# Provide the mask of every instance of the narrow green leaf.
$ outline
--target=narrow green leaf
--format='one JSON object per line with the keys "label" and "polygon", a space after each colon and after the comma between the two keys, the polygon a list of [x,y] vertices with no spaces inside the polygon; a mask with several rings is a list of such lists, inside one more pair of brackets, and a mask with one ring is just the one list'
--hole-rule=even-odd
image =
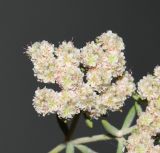
{"label": "narrow green leaf", "polygon": [[138,115],[142,113],[143,111],[141,105],[138,104],[138,102],[135,102],[135,105],[136,111]]}
{"label": "narrow green leaf", "polygon": [[115,127],[110,124],[107,120],[102,120],[101,122],[105,130],[110,134],[117,137],[117,135],[119,132],[119,130]]}
{"label": "narrow green leaf", "polygon": [[49,153],[59,153],[64,149],[65,149],[66,146],[63,144],[61,144],[51,150]]}
{"label": "narrow green leaf", "polygon": [[124,144],[122,140],[120,140],[122,139],[118,140],[117,152],[115,153],[123,153],[124,151]]}
{"label": "narrow green leaf", "polygon": [[124,121],[122,128],[123,129],[130,127],[136,115],[136,110],[134,104],[129,111]]}
{"label": "narrow green leaf", "polygon": [[76,145],[76,148],[83,153],[98,153],[88,147],[84,145]]}
{"label": "narrow green leaf", "polygon": [[69,142],[70,143],[67,143],[66,149],[66,153],[74,153],[74,145],[73,144]]}
{"label": "narrow green leaf", "polygon": [[87,127],[92,128],[93,128],[93,121],[89,119],[86,119],[85,122],[87,126]]}

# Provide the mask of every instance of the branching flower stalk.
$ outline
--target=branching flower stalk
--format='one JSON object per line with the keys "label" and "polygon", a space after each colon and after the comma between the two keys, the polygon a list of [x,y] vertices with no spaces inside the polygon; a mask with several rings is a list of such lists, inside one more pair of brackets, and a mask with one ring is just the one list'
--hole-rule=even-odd
{"label": "branching flower stalk", "polygon": [[[136,114],[135,113],[137,112],[130,114],[130,111],[134,110],[133,109],[133,107],[135,111],[136,109],[134,105],[130,110],[124,122],[125,123],[124,125],[128,124],[126,125],[128,126],[123,126],[121,130],[119,130],[113,126],[108,122],[106,121],[108,120],[102,120],[102,124],[104,127],[107,133],[105,134],[96,135],[89,137],[84,137],[69,141],[69,143],[71,143],[75,146],[81,144],[85,144],[95,142],[101,141],[105,141],[113,139],[115,139],[119,142],[120,140],[120,143],[125,143],[125,141],[124,136],[129,134],[134,130],[136,129],[136,126],[131,126],[130,128],[131,123],[133,122],[133,118],[134,118]],[[61,144],[56,147],[49,152],[50,153],[57,153],[57,149],[58,147],[59,151],[62,151],[64,149],[68,142],[63,143],[65,144]],[[119,149],[120,148],[117,148],[117,152]],[[122,153],[122,150],[121,151]]]}
{"label": "branching flower stalk", "polygon": [[[75,139],[69,142],[70,143],[71,143],[75,146],[82,144],[93,143],[91,142],[105,141],[113,139],[115,139],[119,141],[120,139],[122,142],[122,139],[124,143],[125,141],[126,140],[122,137],[124,136],[131,133],[135,128],[134,126],[132,127],[131,127],[127,129],[125,130],[127,131],[118,131],[117,136],[119,137],[108,136],[110,135],[104,134],[96,135],[89,137],[84,137]],[[50,153],[56,153],[61,151],[66,147],[68,143],[63,143],[65,144],[61,144],[56,147],[49,152]],[[124,134],[119,135],[119,133],[123,132],[122,133]],[[122,150],[121,151],[122,153]]]}
{"label": "branching flower stalk", "polygon": [[[33,64],[33,69],[35,77],[40,82],[53,84],[53,89],[45,87],[41,89],[40,87],[35,91],[35,95],[33,99],[33,106],[39,115],[45,116],[56,113],[57,121],[64,135],[64,143],[60,144],[48,153],[58,153],[65,149],[66,149],[66,153],[74,153],[76,148],[83,153],[97,153],[85,145],[88,143],[114,139],[118,141],[117,153],[127,152],[130,153],[160,153],[160,147],[157,142],[159,142],[160,124],[160,68],[158,65],[154,71],[154,75],[148,75],[138,82],[138,91],[136,88],[132,74],[126,70],[126,62],[123,50],[126,48],[121,37],[111,31],[107,31],[96,38],[95,41],[88,42],[85,46],[80,49],[76,48],[71,40],[68,42],[64,41],[57,47],[46,41],[36,42],[27,48],[26,52]],[[104,129],[105,134],[94,135],[89,137],[78,138],[73,140],[72,137],[81,114],[84,116],[86,125],[90,128],[94,128],[93,123],[94,119],[100,120]],[[120,111],[128,97],[133,97],[134,102],[125,119],[121,129],[118,129],[112,125],[105,119],[101,120],[101,117],[110,112]],[[140,102],[148,100],[148,105],[145,111],[143,113]],[[58,92],[54,87],[55,83],[59,88]],[[133,125],[133,121],[138,117],[138,119],[135,125]],[[157,144],[155,145],[154,139]]]}

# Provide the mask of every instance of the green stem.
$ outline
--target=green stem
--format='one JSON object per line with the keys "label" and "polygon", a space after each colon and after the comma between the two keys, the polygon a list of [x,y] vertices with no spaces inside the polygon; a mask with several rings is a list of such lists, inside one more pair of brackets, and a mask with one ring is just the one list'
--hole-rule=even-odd
{"label": "green stem", "polygon": [[118,140],[117,152],[115,153],[123,153],[124,151],[124,139],[121,138],[119,139]]}
{"label": "green stem", "polygon": [[[113,138],[106,135],[102,134],[98,135],[96,135],[89,137],[84,137],[75,139],[69,142],[75,145],[77,145],[81,144],[94,142],[101,141],[111,140]],[[49,153],[57,153],[61,151],[65,148],[66,145],[64,144],[59,144],[59,145],[50,151]]]}
{"label": "green stem", "polygon": [[115,137],[117,138],[121,138],[126,135],[130,134],[132,131],[136,129],[136,125],[133,126],[128,128],[127,128],[119,130],[116,134],[115,132]]}
{"label": "green stem", "polygon": [[67,137],[67,136],[69,129],[67,123],[65,123],[63,119],[60,119],[57,115],[56,118],[57,116],[57,121],[59,125],[59,126],[61,129],[65,137]]}
{"label": "green stem", "polygon": [[137,114],[140,115],[143,111],[141,106],[136,100],[135,102],[135,106]]}
{"label": "green stem", "polygon": [[80,117],[80,114],[76,114],[78,115],[75,115],[71,123],[71,125],[66,137],[65,138],[65,142],[68,142],[71,138],[75,130],[77,124]]}
{"label": "green stem", "polygon": [[[96,135],[88,137],[84,137],[75,139],[69,142],[75,145],[90,143],[94,142],[103,141],[110,140],[114,138],[114,137],[110,137],[110,136],[103,134],[99,134],[101,135]],[[58,153],[59,150],[59,152],[61,151],[65,148],[65,144],[61,144],[59,145],[48,153]],[[122,136],[130,133],[136,128],[136,126],[132,126],[132,127],[126,129],[122,129],[124,130],[120,132],[122,132]],[[119,140],[119,138],[115,138],[115,139]],[[119,146],[120,148],[122,147],[120,146]]]}
{"label": "green stem", "polygon": [[[56,147],[49,152],[50,153],[58,153],[62,151],[66,146],[66,143],[69,142],[75,145],[90,143],[94,142],[110,140],[113,139],[113,138],[118,140],[119,141],[119,145],[117,149],[117,150],[121,150],[122,146],[122,141],[121,141],[124,135],[126,135],[132,132],[136,127],[137,126],[134,126],[120,130],[119,130],[112,126],[106,121],[104,123],[104,119],[103,122],[105,126],[105,129],[106,127],[108,132],[108,129],[110,134],[111,132],[114,137],[109,136],[104,134],[96,135],[88,137],[84,137],[75,139],[70,141],[70,139],[74,131],[77,124],[78,120],[80,116],[80,114],[77,115],[76,115],[72,121],[69,131],[67,134],[66,140],[64,144],[61,144]],[[109,130],[108,128],[109,126]],[[117,153],[119,153],[118,151]]]}
{"label": "green stem", "polygon": [[77,139],[71,141],[72,143],[77,144],[84,144],[94,142],[100,141],[104,141],[112,139],[113,138],[104,134],[99,134],[101,135],[96,135],[88,137],[77,138]]}
{"label": "green stem", "polygon": [[[75,139],[69,142],[73,144],[75,145],[82,144],[84,144],[94,142],[103,141],[110,140],[113,138],[106,135],[102,134],[99,135],[95,135],[90,137],[84,137]],[[65,144],[61,144],[59,145],[50,151],[49,153],[57,153],[63,150],[64,149],[66,145]]]}

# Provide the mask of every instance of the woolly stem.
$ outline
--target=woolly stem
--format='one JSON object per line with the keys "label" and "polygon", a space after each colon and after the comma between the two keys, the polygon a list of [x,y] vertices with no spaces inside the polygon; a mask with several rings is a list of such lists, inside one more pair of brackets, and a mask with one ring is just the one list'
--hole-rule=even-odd
{"label": "woolly stem", "polygon": [[[93,142],[104,141],[112,139],[112,138],[106,135],[102,134],[98,135],[96,135],[89,137],[84,137],[75,139],[69,142],[75,145],[82,144],[90,143]],[[61,144],[56,147],[49,152],[50,153],[58,153],[64,149],[66,145],[65,143],[63,144]]]}
{"label": "woolly stem", "polygon": [[[113,139],[114,137],[110,137],[110,136],[103,134],[99,134],[101,135],[96,135],[88,137],[84,137],[75,139],[69,142],[75,145],[82,144],[91,143],[93,142],[104,141]],[[49,152],[50,153],[58,153],[64,149],[66,145],[64,144],[66,143],[62,144],[59,145]],[[125,129],[122,131],[123,135],[125,135],[131,133],[136,127],[137,126],[132,126],[132,127]],[[119,140],[118,139],[120,138],[116,138],[115,136],[115,139]]]}
{"label": "woolly stem", "polygon": [[88,137],[77,138],[77,139],[70,141],[74,144],[81,144],[92,143],[93,142],[104,141],[112,139],[113,138],[104,134],[99,134],[101,135],[96,135]]}
{"label": "woolly stem", "polygon": [[115,153],[123,153],[124,151],[124,140],[121,138],[119,139],[118,140],[117,152]]}

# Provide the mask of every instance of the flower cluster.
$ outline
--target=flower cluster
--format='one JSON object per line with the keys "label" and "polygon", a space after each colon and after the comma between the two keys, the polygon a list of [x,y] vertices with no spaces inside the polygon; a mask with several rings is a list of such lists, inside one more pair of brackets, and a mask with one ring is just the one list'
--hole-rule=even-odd
{"label": "flower cluster", "polygon": [[133,77],[126,70],[124,52],[123,54],[124,44],[122,38],[115,34],[111,32],[113,31],[109,31],[96,38],[96,41],[88,42],[83,48],[79,49],[74,46],[72,42],[63,42],[57,47],[56,47],[48,42],[47,41],[37,42],[28,47],[26,53],[29,55],[34,66],[33,70],[35,75],[39,81],[46,83],[55,83],[59,85],[62,91],[57,92],[52,89],[47,89],[46,87],[42,89],[38,88],[35,94],[33,101],[33,105],[36,111],[44,116],[48,114],[52,114],[57,113],[59,117],[67,119],[72,118],[76,114],[80,113],[80,111],[83,111],[93,118],[97,118],[102,115],[106,114],[108,110],[114,111],[118,110],[123,106],[124,102],[132,93],[135,89],[135,85],[133,82]]}
{"label": "flower cluster", "polygon": [[32,63],[34,64],[34,68],[33,68],[35,76],[39,79],[37,80],[46,83],[55,83],[54,74],[55,61],[54,52],[54,45],[50,44],[46,41],[41,41],[43,42],[37,42],[33,44],[34,45],[28,47],[27,52],[27,53],[31,58]]}
{"label": "flower cluster", "polygon": [[160,133],[160,66],[156,66],[154,70],[154,75],[151,75],[149,74],[139,81],[138,86],[138,91],[142,99],[147,99],[148,101],[148,105],[145,112],[142,112],[139,117],[137,121],[137,126],[136,130],[132,133],[128,140],[128,146],[127,144],[128,153],[159,153],[160,151],[160,146],[158,145],[156,145],[156,139],[155,141],[156,136]]}

